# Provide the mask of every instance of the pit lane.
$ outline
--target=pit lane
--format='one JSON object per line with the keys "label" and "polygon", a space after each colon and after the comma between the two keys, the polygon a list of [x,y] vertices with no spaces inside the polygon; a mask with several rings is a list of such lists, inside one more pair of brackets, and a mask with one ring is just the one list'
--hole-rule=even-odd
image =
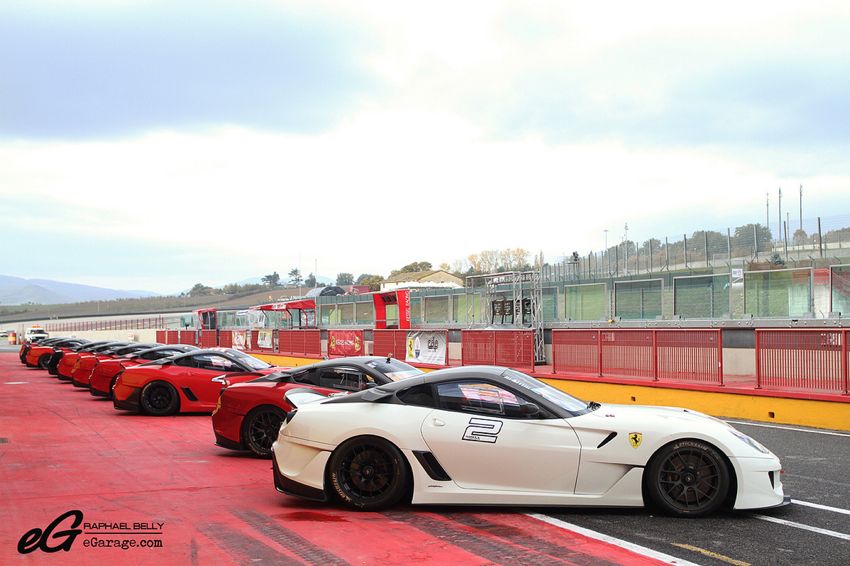
{"label": "pit lane", "polygon": [[[0,482],[4,504],[0,509],[0,563],[85,563],[119,560],[123,563],[369,563],[638,564],[659,562],[620,548],[624,541],[659,552],[661,556],[702,564],[846,564],[850,555],[850,513],[850,469],[850,435],[749,425],[735,425],[773,449],[784,462],[786,492],[802,502],[821,506],[794,504],[786,508],[755,513],[729,513],[698,521],[658,517],[644,510],[496,509],[405,507],[382,513],[355,513],[331,506],[310,504],[274,492],[269,463],[214,447],[209,416],[143,417],[116,412],[111,405],[38,370],[24,368],[12,352],[0,356]],[[162,523],[163,548],[83,548],[78,543],[68,553],[19,555],[15,547],[22,534],[33,527],[43,528],[61,513],[78,508],[89,521]],[[575,533],[576,528],[591,529],[590,537]],[[599,543],[596,533],[617,539]]]}

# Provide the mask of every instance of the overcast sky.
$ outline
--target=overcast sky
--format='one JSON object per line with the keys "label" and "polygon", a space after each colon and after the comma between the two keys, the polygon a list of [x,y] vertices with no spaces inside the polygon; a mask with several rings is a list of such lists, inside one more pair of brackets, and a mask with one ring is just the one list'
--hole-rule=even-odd
{"label": "overcast sky", "polygon": [[804,217],[850,214],[850,4],[844,2],[593,3],[589,2],[374,2],[170,0],[32,0],[4,3],[0,29],[0,274],[55,279],[111,287],[172,292],[198,283],[219,284],[297,267],[331,277],[340,272],[383,274],[412,261],[452,262],[484,249],[521,247],[550,256],[602,249],[605,229],[612,244],[628,222],[631,240],[764,221],[766,191],[774,214],[780,185],[796,211],[798,186],[804,184]]}

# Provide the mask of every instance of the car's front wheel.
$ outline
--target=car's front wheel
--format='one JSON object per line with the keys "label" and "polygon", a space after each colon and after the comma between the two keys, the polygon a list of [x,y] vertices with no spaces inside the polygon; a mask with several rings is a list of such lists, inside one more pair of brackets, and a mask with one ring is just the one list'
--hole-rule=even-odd
{"label": "car's front wheel", "polygon": [[254,455],[264,458],[271,457],[272,444],[277,438],[282,423],[287,414],[282,409],[271,406],[263,406],[252,410],[245,418],[243,426],[243,436],[244,442]]}
{"label": "car's front wheel", "polygon": [[696,517],[708,514],[718,509],[726,501],[730,487],[730,473],[725,460],[716,448],[705,442],[697,440],[681,440],[669,444],[661,449],[652,459],[646,470],[645,488],[651,504],[669,515]]}
{"label": "car's front wheel", "polygon": [[391,443],[381,438],[372,436],[363,436],[348,440],[336,449],[329,460],[329,474],[330,484],[337,497],[345,504],[360,510],[371,511],[387,508],[399,502],[406,494],[409,475],[402,453]]}
{"label": "car's front wheel", "polygon": [[147,384],[142,390],[140,398],[141,405],[144,411],[150,415],[159,416],[174,414],[179,409],[179,399],[177,391],[171,384],[163,381],[154,381]]}

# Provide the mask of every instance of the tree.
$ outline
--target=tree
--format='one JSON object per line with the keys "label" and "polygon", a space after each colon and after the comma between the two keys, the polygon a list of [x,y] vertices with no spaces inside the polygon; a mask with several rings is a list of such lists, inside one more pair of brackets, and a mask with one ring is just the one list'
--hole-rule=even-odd
{"label": "tree", "polygon": [[261,279],[263,283],[270,287],[275,287],[280,285],[280,276],[276,271],[271,274],[266,275]]}
{"label": "tree", "polygon": [[353,274],[344,272],[342,273],[338,273],[336,280],[336,285],[352,285],[354,279]]}
{"label": "tree", "polygon": [[361,274],[357,279],[357,285],[368,285],[371,291],[376,291],[380,290],[380,285],[384,280],[383,276],[377,275],[365,274]]}
{"label": "tree", "polygon": [[432,269],[432,263],[425,261],[419,261],[410,263],[399,269],[391,271],[391,277],[400,273],[411,273],[416,272],[427,271]]}
{"label": "tree", "polygon": [[200,283],[196,283],[188,293],[190,297],[196,297],[213,295],[216,291],[211,287],[207,286]]}
{"label": "tree", "polygon": [[317,283],[315,275],[311,272],[307,277],[304,282],[306,287],[316,287]]}
{"label": "tree", "polygon": [[300,286],[303,280],[299,268],[293,268],[288,275],[290,284],[296,286]]}

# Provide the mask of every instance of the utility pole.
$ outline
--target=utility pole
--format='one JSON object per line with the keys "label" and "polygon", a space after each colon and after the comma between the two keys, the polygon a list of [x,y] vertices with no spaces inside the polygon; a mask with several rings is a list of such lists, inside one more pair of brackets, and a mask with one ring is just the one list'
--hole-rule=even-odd
{"label": "utility pole", "polygon": [[782,194],[781,187],[779,187],[778,196],[778,209],[779,207],[778,216],[778,231],[779,239],[782,240],[782,217],[781,213],[782,211],[781,206]]}
{"label": "utility pole", "polygon": [[769,222],[770,224],[769,215],[769,192],[766,192],[766,222],[765,226],[769,228]]}
{"label": "utility pole", "polygon": [[803,187],[801,183],[799,191],[799,224],[800,222],[799,228],[802,233],[803,228],[802,219],[802,207]]}

